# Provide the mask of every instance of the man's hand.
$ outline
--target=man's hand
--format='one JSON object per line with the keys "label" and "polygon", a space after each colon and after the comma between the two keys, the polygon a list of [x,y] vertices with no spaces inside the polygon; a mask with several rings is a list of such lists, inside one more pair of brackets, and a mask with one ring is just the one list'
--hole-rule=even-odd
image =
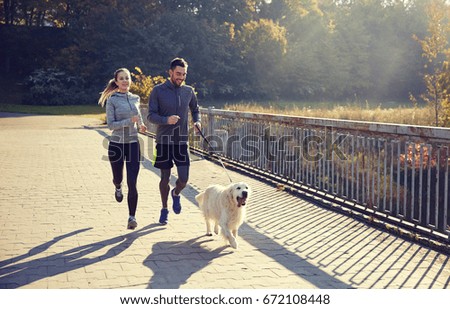
{"label": "man's hand", "polygon": [[171,124],[176,124],[180,118],[178,115],[172,115],[168,117],[168,119],[167,123],[173,125]]}
{"label": "man's hand", "polygon": [[143,123],[142,125],[140,125],[139,129],[141,133],[142,133],[146,132],[147,128]]}
{"label": "man's hand", "polygon": [[198,133],[202,132],[201,131],[201,122],[198,121],[194,123],[195,132]]}

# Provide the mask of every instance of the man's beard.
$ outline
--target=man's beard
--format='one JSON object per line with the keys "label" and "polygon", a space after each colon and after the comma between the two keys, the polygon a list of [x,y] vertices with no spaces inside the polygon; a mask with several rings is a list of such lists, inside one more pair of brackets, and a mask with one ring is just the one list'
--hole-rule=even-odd
{"label": "man's beard", "polygon": [[180,80],[172,79],[171,77],[171,80],[172,84],[176,87],[181,87],[182,83],[183,85],[184,80],[178,81]]}

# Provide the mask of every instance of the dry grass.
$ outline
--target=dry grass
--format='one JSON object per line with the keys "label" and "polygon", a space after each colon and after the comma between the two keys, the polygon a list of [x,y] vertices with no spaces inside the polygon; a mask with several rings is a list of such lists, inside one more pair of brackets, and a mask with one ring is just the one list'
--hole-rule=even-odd
{"label": "dry grass", "polygon": [[431,111],[429,107],[394,107],[384,108],[380,106],[374,108],[353,104],[332,106],[334,107],[322,107],[315,108],[307,107],[287,107],[281,108],[268,105],[268,106],[259,105],[255,103],[248,104],[243,103],[239,104],[226,104],[223,108],[227,110],[277,114],[307,117],[337,119],[375,122],[427,126],[433,126],[433,119]]}

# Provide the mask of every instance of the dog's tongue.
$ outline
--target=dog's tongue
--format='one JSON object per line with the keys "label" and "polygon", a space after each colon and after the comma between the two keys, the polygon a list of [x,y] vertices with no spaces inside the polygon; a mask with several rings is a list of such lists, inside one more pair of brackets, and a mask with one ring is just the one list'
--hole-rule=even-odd
{"label": "dog's tongue", "polygon": [[246,202],[246,198],[244,197],[240,198],[242,197],[238,197],[237,199],[238,203],[238,207],[245,206]]}

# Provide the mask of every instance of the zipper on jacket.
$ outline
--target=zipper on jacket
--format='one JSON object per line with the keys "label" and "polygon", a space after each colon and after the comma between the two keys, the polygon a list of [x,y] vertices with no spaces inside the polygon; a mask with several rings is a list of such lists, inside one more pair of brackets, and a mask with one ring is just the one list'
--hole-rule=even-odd
{"label": "zipper on jacket", "polygon": [[181,99],[180,90],[178,89],[174,90],[176,91],[176,94],[178,99],[178,103],[176,107],[176,113],[179,117],[180,116],[179,113],[179,109],[181,106]]}
{"label": "zipper on jacket", "polygon": [[127,99],[127,101],[129,105],[130,111],[133,111],[132,108],[131,104],[128,97],[128,94],[125,94]]}

